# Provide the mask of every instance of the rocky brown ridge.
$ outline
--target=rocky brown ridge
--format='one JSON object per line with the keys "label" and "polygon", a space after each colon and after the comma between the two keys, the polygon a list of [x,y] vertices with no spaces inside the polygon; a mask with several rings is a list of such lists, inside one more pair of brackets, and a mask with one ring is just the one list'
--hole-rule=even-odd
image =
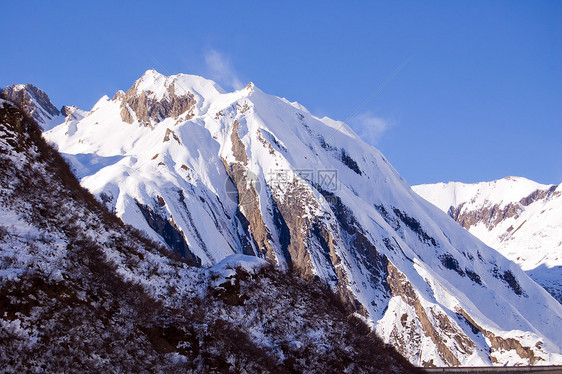
{"label": "rocky brown ridge", "polygon": [[456,206],[451,206],[448,211],[448,215],[450,216],[463,227],[467,230],[476,225],[482,222],[490,230],[504,220],[513,217],[518,217],[525,207],[538,200],[556,196],[561,193],[556,191],[557,186],[552,186],[544,190],[537,190],[522,199],[517,203],[510,203],[504,206],[499,204],[489,205],[477,210],[473,210],[469,211],[464,209],[465,203]]}
{"label": "rocky brown ridge", "polygon": [[138,92],[137,82],[126,93],[118,92],[113,98],[121,100],[121,117],[123,121],[131,124],[137,121],[141,124],[147,126],[152,126],[167,118],[178,119],[179,116],[187,112],[185,120],[191,119],[194,115],[193,111],[196,101],[193,94],[189,93],[182,95],[176,95],[174,83],[167,86],[167,93],[162,99],[158,100],[154,99],[152,92]]}
{"label": "rocky brown ridge", "polygon": [[521,205],[510,203],[503,207],[497,204],[483,208],[478,210],[470,211],[463,210],[465,203],[463,203],[456,207],[451,206],[449,209],[448,214],[463,227],[468,230],[469,228],[483,222],[490,230],[505,219],[518,216],[522,210]]}
{"label": "rocky brown ridge", "polygon": [[239,125],[238,121],[235,121],[231,133],[232,151],[236,161],[229,164],[224,160],[223,161],[226,170],[237,190],[238,206],[237,216],[245,218],[242,221],[246,223],[252,242],[256,246],[255,251],[255,255],[259,253],[271,262],[275,262],[275,253],[271,243],[272,238],[271,233],[265,224],[261,213],[259,197],[254,185],[255,181],[252,174],[247,170],[248,160],[245,147],[238,134]]}
{"label": "rocky brown ridge", "polygon": [[14,85],[6,87],[2,90],[0,96],[18,105],[26,115],[30,116],[40,124],[46,123],[47,121],[60,114],[60,112],[51,102],[46,93],[31,84],[24,85]]}

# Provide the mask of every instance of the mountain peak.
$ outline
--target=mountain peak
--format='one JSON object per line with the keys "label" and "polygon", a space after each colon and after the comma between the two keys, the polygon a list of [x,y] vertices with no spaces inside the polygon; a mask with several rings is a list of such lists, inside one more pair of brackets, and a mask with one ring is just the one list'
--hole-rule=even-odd
{"label": "mountain peak", "polygon": [[[121,99],[121,117],[123,121],[131,124],[135,122],[147,126],[152,126],[169,117],[176,119],[182,114],[193,109],[196,102],[197,102],[191,88],[191,84],[184,79],[180,82],[178,82],[180,75],[166,77],[153,69],[145,72],[133,85],[126,93],[119,92],[115,94],[114,99]],[[190,118],[194,115],[191,112],[186,116]]]}
{"label": "mountain peak", "polygon": [[7,100],[11,101],[20,107],[25,114],[35,119],[44,130],[48,130],[56,124],[55,118],[61,115],[60,111],[54,106],[45,92],[31,84],[14,84],[3,89],[0,95]]}
{"label": "mountain peak", "polygon": [[146,71],[125,94],[119,92],[115,94],[114,99],[121,99],[121,115],[123,122],[132,123],[137,122],[142,125],[153,126],[167,118],[177,119],[180,115],[185,114],[185,118],[190,120],[194,115],[195,105],[225,92],[222,88],[213,81],[196,75],[180,74],[166,76],[153,69]]}
{"label": "mountain peak", "polygon": [[[36,123],[30,120],[16,107],[0,99],[0,218],[0,251],[2,258],[0,277],[0,293],[2,336],[0,345],[3,372],[71,371],[76,367],[97,367],[102,356],[104,371],[167,372],[204,372],[245,371],[250,373],[267,372],[299,372],[322,373],[333,371],[334,363],[344,372],[375,373],[418,373],[416,369],[373,334],[367,334],[368,326],[349,313],[343,304],[319,284],[304,285],[296,275],[277,271],[260,259],[239,254],[228,257],[211,269],[197,269],[186,264],[136,230],[126,226],[84,190],[56,150],[45,142]],[[157,218],[158,211],[151,210],[152,217],[173,231],[176,226]],[[88,342],[88,346],[69,346],[68,341]],[[128,342],[134,342],[136,349],[122,349]],[[97,157],[90,160],[95,164],[108,158]],[[216,203],[205,195],[210,208]],[[181,213],[189,215],[187,204]],[[81,160],[92,155],[80,154]],[[129,132],[131,127],[119,122]],[[116,134],[107,132],[108,139]]]}
{"label": "mountain peak", "polygon": [[154,69],[152,69],[145,71],[145,72],[136,82],[135,80],[135,85],[139,87],[156,84],[165,84],[165,82],[168,77],[158,72]]}
{"label": "mountain peak", "polygon": [[153,68],[151,69],[149,69],[144,72],[142,77],[152,77],[165,76],[157,71]]}
{"label": "mountain peak", "polygon": [[27,87],[32,88],[37,88],[33,86],[34,85],[28,84],[13,84],[12,87],[14,91],[20,91],[26,89]]}
{"label": "mountain peak", "polygon": [[226,93],[216,82],[197,75],[184,74],[182,73],[168,76],[160,73],[153,69],[146,71],[140,78],[136,80],[132,87],[136,89],[138,93],[144,92],[154,97],[158,100],[165,96],[170,86],[174,86],[174,90],[176,94],[184,94],[188,92],[195,93],[200,91],[201,96],[207,96],[208,93]]}

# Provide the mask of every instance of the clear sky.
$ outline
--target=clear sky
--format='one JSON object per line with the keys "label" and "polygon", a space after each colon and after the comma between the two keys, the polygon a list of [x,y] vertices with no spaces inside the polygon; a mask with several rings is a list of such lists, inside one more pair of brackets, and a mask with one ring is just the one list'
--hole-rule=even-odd
{"label": "clear sky", "polygon": [[227,90],[252,81],[265,92],[298,101],[316,115],[345,120],[366,140],[380,149],[410,184],[450,181],[475,182],[515,175],[550,184],[562,182],[562,1],[474,1],[318,2],[294,1],[272,2],[102,1],[91,2],[13,1],[3,3],[0,18],[0,87],[16,83],[33,83],[45,91],[56,106],[75,105],[88,110],[104,94],[111,96],[119,89],[127,90],[146,69],[154,68],[164,74],[186,73],[202,75],[216,80]]}

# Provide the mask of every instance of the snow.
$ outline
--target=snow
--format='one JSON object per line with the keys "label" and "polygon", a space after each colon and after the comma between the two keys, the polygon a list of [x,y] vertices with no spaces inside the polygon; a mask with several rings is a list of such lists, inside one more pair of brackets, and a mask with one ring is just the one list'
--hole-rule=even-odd
{"label": "snow", "polygon": [[244,270],[249,273],[253,273],[258,270],[268,265],[267,261],[254,256],[250,256],[241,254],[236,254],[228,256],[213,266],[208,269],[213,273],[217,274],[225,278],[233,275],[236,273],[236,269],[240,268]]}
{"label": "snow", "polygon": [[68,154],[62,153],[62,156],[75,168],[74,173],[78,179],[94,174],[95,174],[105,167],[115,164],[122,160],[125,156],[120,155],[103,157],[93,153],[87,154]]}
{"label": "snow", "polygon": [[44,131],[47,131],[57,126],[64,121],[64,116],[60,115],[58,115],[51,118],[47,118],[42,121],[39,121],[41,126]]}

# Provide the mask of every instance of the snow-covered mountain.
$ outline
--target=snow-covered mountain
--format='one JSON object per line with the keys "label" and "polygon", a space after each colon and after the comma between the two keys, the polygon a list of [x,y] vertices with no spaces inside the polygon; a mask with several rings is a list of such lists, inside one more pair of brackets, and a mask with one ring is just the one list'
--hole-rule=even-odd
{"label": "snow-covered mountain", "polygon": [[43,140],[38,125],[10,102],[0,99],[0,360],[3,373],[63,372],[68,373],[297,373],[414,373],[419,372],[394,350],[382,342],[327,289],[275,269],[264,260],[253,256],[231,255],[208,270],[189,266],[178,255],[147,239],[141,232],[124,224],[81,186],[59,154]]}
{"label": "snow-covered mountain", "polygon": [[82,118],[68,120],[44,134],[72,163],[83,184],[124,221],[146,232],[151,238],[176,250],[190,261],[208,267],[235,253],[262,257],[282,268],[291,269],[306,279],[315,279],[328,285],[372,325],[373,329],[415,364],[420,366],[443,365],[538,364],[561,363],[562,338],[557,332],[562,326],[562,306],[513,263],[469,234],[438,209],[415,194],[379,151],[365,143],[344,123],[311,115],[302,105],[264,93],[252,84],[236,92],[226,92],[215,83],[200,77],[181,74],[168,77],[149,70],[126,92],[119,91],[113,98],[104,97]]}
{"label": "snow-covered mountain", "polygon": [[491,247],[496,249],[505,256],[520,265],[527,274],[551,293],[558,301],[562,302],[562,185],[544,185],[519,177],[508,177],[497,181],[469,184],[455,182],[413,186],[414,191],[456,220],[459,224]]}

